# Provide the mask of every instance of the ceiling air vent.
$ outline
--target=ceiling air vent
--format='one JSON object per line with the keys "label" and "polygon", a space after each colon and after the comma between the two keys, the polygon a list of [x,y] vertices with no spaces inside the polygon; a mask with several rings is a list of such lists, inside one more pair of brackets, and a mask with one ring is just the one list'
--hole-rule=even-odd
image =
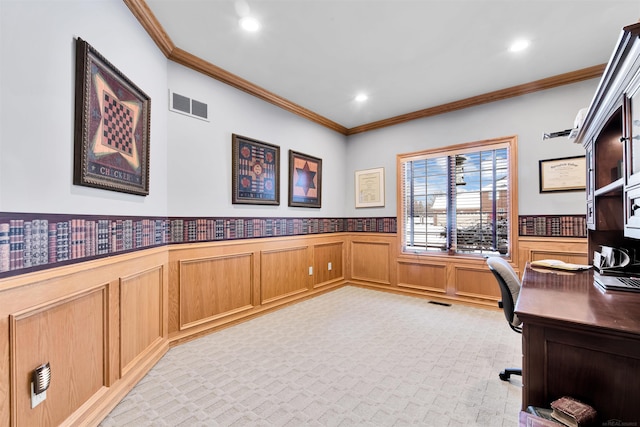
{"label": "ceiling air vent", "polygon": [[169,109],[172,111],[202,120],[209,121],[208,116],[208,104],[195,100],[183,95],[170,91],[169,102]]}

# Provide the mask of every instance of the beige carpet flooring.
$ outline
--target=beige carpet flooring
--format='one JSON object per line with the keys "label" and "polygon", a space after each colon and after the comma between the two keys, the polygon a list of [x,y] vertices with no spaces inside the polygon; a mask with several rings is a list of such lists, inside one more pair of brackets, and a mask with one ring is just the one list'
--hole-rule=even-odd
{"label": "beige carpet flooring", "polygon": [[102,426],[498,426],[515,427],[521,402],[521,377],[512,377],[511,383],[501,381],[497,374],[505,367],[521,366],[521,336],[510,330],[502,312],[455,305],[449,307],[432,304],[424,299],[353,287],[344,287],[222,330],[171,349],[102,422]]}

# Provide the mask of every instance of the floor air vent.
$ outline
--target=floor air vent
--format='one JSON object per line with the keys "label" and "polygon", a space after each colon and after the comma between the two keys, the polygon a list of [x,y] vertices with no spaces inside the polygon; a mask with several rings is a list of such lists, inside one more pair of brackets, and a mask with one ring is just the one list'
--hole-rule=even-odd
{"label": "floor air vent", "polygon": [[434,301],[430,300],[429,303],[432,304],[444,306],[450,307],[451,305],[450,303],[446,303],[437,301]]}
{"label": "floor air vent", "polygon": [[172,111],[202,120],[209,121],[208,116],[208,106],[207,104],[177,93],[170,91],[169,102],[169,109]]}

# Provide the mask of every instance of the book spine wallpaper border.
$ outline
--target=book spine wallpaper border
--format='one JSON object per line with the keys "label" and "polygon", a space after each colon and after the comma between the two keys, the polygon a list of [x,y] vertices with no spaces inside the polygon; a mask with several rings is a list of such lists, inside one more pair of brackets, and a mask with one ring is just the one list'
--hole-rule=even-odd
{"label": "book spine wallpaper border", "polygon": [[0,212],[0,278],[138,250],[171,244],[319,234],[341,232],[363,232],[396,233],[398,220],[394,217],[348,218],[313,218],[179,217],[152,217],[9,213]]}
{"label": "book spine wallpaper border", "polygon": [[566,237],[587,238],[586,215],[527,215],[525,216],[519,216],[519,236],[548,237]]}

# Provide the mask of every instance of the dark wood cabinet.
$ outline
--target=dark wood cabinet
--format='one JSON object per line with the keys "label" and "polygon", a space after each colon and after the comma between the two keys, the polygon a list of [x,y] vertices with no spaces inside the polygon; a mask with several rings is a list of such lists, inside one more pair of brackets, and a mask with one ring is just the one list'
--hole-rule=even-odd
{"label": "dark wood cabinet", "polygon": [[594,284],[592,270],[570,274],[548,270],[537,270],[527,267],[524,272],[523,285],[516,308],[517,315],[523,322],[523,409],[530,405],[547,408],[552,401],[566,395],[579,399],[593,406],[598,411],[600,425],[617,420],[625,424],[614,425],[640,425],[640,321],[640,293],[603,292]]}
{"label": "dark wood cabinet", "polygon": [[590,257],[602,245],[618,247],[639,248],[640,228],[640,22],[624,28],[600,82],[577,137],[576,141],[585,147],[587,164],[587,196],[586,205]]}
{"label": "dark wood cabinet", "polygon": [[[640,425],[640,293],[616,291],[602,291],[593,281],[593,272],[572,273],[534,270],[527,266],[523,279],[523,285],[516,307],[516,313],[523,322],[523,409],[530,405],[548,407],[553,400],[566,395],[585,401],[598,411],[602,425]],[[600,251],[602,245],[636,250],[636,258],[640,258],[640,22],[624,28],[600,82],[577,137],[586,150],[587,177],[586,204],[588,231],[588,252],[591,263],[594,251]]]}

